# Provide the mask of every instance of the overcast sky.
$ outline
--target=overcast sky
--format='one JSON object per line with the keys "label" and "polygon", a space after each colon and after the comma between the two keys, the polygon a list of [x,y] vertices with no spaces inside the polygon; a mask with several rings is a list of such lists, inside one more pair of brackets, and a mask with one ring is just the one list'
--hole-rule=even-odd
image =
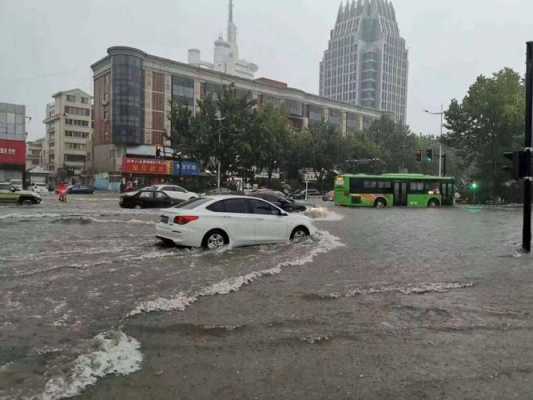
{"label": "overcast sky", "polygon": [[[45,108],[53,93],[77,87],[92,93],[91,64],[106,55],[106,48],[115,45],[126,45],[139,48],[149,53],[186,62],[187,49],[193,47],[202,49],[202,59],[211,60],[213,43],[219,33],[225,32],[227,13],[227,0],[0,0],[0,102],[24,103],[32,120],[27,129],[32,139],[43,136]],[[437,110],[452,98],[462,98],[475,77],[481,74],[490,74],[506,66],[523,73],[525,69],[525,42],[533,39],[533,0],[455,0],[439,1],[417,0],[394,0],[401,33],[407,41],[410,61],[408,107],[408,122],[414,131],[435,134],[439,128],[438,118],[424,114],[424,108]],[[337,14],[340,0],[235,0],[235,17],[239,30],[240,56],[261,66],[258,75],[287,82],[292,87],[318,94],[319,64]]]}

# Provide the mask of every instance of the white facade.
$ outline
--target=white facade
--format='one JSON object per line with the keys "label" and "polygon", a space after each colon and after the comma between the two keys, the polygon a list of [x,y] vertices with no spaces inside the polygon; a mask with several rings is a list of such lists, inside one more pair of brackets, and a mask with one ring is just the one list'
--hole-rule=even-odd
{"label": "white facade", "polygon": [[199,67],[211,69],[231,75],[250,79],[254,79],[255,74],[258,70],[258,65],[239,58],[239,50],[237,40],[237,35],[238,31],[233,18],[233,1],[229,0],[229,14],[226,40],[221,36],[214,42],[214,58],[213,63],[206,62],[201,60],[201,54],[199,49],[190,49],[188,53],[188,60],[189,64]]}
{"label": "white facade", "polygon": [[92,96],[79,89],[75,89],[58,93],[53,96],[54,102],[46,105],[46,118],[44,122],[46,126],[46,139],[44,149],[44,166],[53,173],[63,170],[77,176],[90,169],[92,164],[91,158],[92,152]]}
{"label": "white facade", "polygon": [[45,143],[45,138],[43,138],[33,141],[27,141],[26,144],[27,148],[26,153],[26,170],[30,170],[34,168],[41,167],[43,166],[43,147]]}

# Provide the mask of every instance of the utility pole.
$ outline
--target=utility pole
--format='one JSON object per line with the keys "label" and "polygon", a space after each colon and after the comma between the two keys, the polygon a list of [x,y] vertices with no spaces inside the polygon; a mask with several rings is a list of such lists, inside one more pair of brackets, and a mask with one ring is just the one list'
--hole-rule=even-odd
{"label": "utility pole", "polygon": [[533,42],[527,42],[527,57],[526,82],[526,121],[525,144],[524,155],[525,159],[524,184],[524,195],[523,250],[527,253],[531,253],[531,241],[532,237],[531,224],[532,179],[531,168],[531,158],[533,135],[532,129],[533,117]]}
{"label": "utility pole", "polygon": [[443,177],[443,163],[442,144],[443,129],[444,123],[444,107],[445,106],[441,105],[440,120],[440,128],[439,149],[439,177]]}
{"label": "utility pole", "polygon": [[439,115],[440,117],[440,129],[439,148],[439,177],[443,177],[443,157],[442,150],[443,152],[442,143],[442,139],[444,127],[444,107],[445,106],[441,105],[441,111],[439,112],[432,112],[428,110],[424,110],[427,114],[434,115]]}

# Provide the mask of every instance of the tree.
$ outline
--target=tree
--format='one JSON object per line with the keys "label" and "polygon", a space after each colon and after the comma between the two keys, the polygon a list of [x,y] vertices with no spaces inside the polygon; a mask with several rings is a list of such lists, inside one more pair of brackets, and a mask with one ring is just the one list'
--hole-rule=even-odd
{"label": "tree", "polygon": [[170,136],[166,138],[171,141],[171,146],[175,154],[176,154],[182,151],[182,146],[190,144],[194,136],[193,129],[193,113],[188,105],[179,103],[173,98],[170,103],[170,111],[168,118],[171,124],[171,129]]}
{"label": "tree", "polygon": [[387,172],[392,172],[409,171],[413,172],[417,171],[419,167],[416,162],[417,139],[415,135],[410,131],[409,127],[398,123],[386,116],[383,116],[372,124],[366,133],[370,141],[376,144],[381,149],[383,162],[385,163],[385,168]]}
{"label": "tree", "polygon": [[343,162],[343,168],[345,172],[354,173],[365,173],[370,174],[382,172],[383,167],[382,162],[383,152],[380,146],[371,140],[368,135],[363,132],[356,132],[352,133],[349,133],[347,138],[345,139],[348,155],[348,159]]}
{"label": "tree", "polygon": [[300,151],[304,155],[307,162],[306,167],[312,168],[317,178],[317,183],[322,191],[324,188],[325,179],[329,173],[333,171],[335,167],[344,161],[349,153],[348,150],[347,139],[341,135],[338,129],[325,123],[323,123],[317,126],[302,130],[300,133],[301,137],[298,143],[301,146]]}
{"label": "tree", "polygon": [[229,171],[238,171],[242,169],[243,154],[250,153],[250,137],[256,137],[256,113],[254,109],[255,102],[251,98],[251,93],[241,94],[233,84],[222,88],[220,92],[215,95],[210,95],[198,101],[198,112],[193,118],[188,106],[176,105],[171,106],[170,118],[173,126],[171,138],[174,146],[186,149],[189,155],[202,162],[203,166],[220,164],[222,182]]}
{"label": "tree", "polygon": [[247,161],[251,164],[261,170],[266,170],[268,177],[268,184],[271,184],[273,171],[284,164],[288,152],[287,150],[289,142],[289,121],[286,113],[276,108],[272,105],[267,105],[257,114],[256,127],[254,134],[249,138],[250,150],[249,155],[252,157]]}
{"label": "tree", "polygon": [[494,199],[503,196],[506,191],[505,185],[509,178],[508,173],[502,170],[503,162],[503,153],[518,147],[520,138],[524,131],[525,87],[519,74],[507,68],[496,73],[491,77],[479,76],[474,84],[470,86],[467,94],[461,103],[454,99],[445,114],[448,132],[445,138],[446,143],[455,149],[462,158],[466,167],[472,170],[471,179],[480,182],[480,200]]}

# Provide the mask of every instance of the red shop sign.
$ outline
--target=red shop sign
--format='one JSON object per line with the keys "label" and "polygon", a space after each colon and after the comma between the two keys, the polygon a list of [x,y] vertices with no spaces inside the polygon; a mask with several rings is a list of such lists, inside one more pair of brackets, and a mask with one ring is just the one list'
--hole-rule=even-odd
{"label": "red shop sign", "polygon": [[0,140],[0,164],[25,166],[26,160],[26,144],[24,141],[8,140]]}
{"label": "red shop sign", "polygon": [[149,159],[140,159],[130,158],[124,157],[122,164],[122,172],[125,173],[137,174],[146,175],[171,175],[170,162],[166,161],[157,160]]}

